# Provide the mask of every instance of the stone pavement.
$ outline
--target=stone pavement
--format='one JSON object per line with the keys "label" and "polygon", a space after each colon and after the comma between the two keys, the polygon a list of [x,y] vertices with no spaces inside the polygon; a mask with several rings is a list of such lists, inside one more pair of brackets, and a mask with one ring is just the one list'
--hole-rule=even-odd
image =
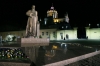
{"label": "stone pavement", "polygon": [[100,54],[99,54],[97,55],[96,55],[92,57],[79,61],[65,66],[100,66]]}

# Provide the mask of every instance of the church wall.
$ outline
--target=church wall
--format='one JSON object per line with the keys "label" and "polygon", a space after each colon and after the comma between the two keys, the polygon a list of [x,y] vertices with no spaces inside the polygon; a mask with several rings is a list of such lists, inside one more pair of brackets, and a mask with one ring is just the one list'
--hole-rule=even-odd
{"label": "church wall", "polygon": [[[73,30],[63,30],[57,31],[57,40],[64,40],[64,36],[65,38],[66,39],[77,39],[77,30],[75,29]],[[61,34],[63,37],[61,39]]]}
{"label": "church wall", "polygon": [[50,35],[50,40],[57,40],[57,31],[55,30],[56,31],[52,31]]}
{"label": "church wall", "polygon": [[100,39],[100,28],[91,28],[93,29],[86,28],[86,36],[88,36],[88,39]]}
{"label": "church wall", "polygon": [[[3,40],[7,40],[9,35],[10,35],[10,37],[16,36],[17,37],[21,37],[21,38],[25,36],[25,30],[21,31],[14,31],[4,32],[0,32],[0,36],[1,35]],[[50,40],[54,40],[55,39],[52,34],[54,34],[52,33],[56,31],[56,29],[41,29],[40,32],[41,37],[44,38],[49,38],[50,36]],[[41,34],[44,33],[44,35]],[[48,34],[47,35],[47,33],[48,33]]]}
{"label": "church wall", "polygon": [[73,33],[74,31],[73,38],[74,39],[78,39],[77,36],[77,27],[75,27]]}
{"label": "church wall", "polygon": [[86,38],[87,36],[89,40],[91,38],[90,33],[89,27],[86,27]]}
{"label": "church wall", "polygon": [[[52,35],[54,31],[55,33],[56,29],[42,29],[41,31],[40,29],[40,34],[42,37],[43,38],[50,38],[50,40],[54,40],[54,37]],[[43,33],[44,33],[44,34],[43,35]],[[47,35],[47,33],[48,33],[48,34]]]}
{"label": "church wall", "polygon": [[[41,29],[40,32],[41,38],[50,38],[50,40],[61,40],[60,32],[61,33],[63,33],[63,38],[65,35],[65,38],[67,33],[69,35],[69,39],[77,39],[77,29],[71,30],[63,30],[57,31],[57,29]],[[21,36],[21,38],[25,36],[25,30],[21,31],[14,31],[4,32],[0,32],[0,36],[1,35],[3,40],[8,40],[9,34],[11,38],[14,36],[16,36],[15,42],[16,41],[18,37],[19,39]],[[44,33],[44,34],[43,35],[43,33]],[[47,35],[47,33],[48,33],[48,34]],[[65,33],[65,34],[64,35],[64,33]]]}

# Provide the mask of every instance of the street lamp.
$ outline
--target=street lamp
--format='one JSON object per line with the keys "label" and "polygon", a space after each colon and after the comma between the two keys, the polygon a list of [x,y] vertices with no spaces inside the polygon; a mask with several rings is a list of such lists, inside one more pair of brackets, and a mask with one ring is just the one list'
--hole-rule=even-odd
{"label": "street lamp", "polygon": [[96,25],[99,27],[99,24]]}
{"label": "street lamp", "polygon": [[63,25],[62,28],[64,28]]}
{"label": "street lamp", "polygon": [[89,28],[91,25],[92,24],[89,24]]}

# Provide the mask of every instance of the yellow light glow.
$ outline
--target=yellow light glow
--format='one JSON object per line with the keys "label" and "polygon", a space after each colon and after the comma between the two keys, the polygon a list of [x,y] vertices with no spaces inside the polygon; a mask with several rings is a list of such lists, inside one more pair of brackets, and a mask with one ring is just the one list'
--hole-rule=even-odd
{"label": "yellow light glow", "polygon": [[58,18],[56,21],[58,22]]}
{"label": "yellow light glow", "polygon": [[53,46],[52,48],[54,49],[57,49],[58,47],[54,45]]}
{"label": "yellow light glow", "polygon": [[54,19],[54,22],[59,22],[59,19]]}
{"label": "yellow light glow", "polygon": [[56,22],[56,20],[53,21]]}

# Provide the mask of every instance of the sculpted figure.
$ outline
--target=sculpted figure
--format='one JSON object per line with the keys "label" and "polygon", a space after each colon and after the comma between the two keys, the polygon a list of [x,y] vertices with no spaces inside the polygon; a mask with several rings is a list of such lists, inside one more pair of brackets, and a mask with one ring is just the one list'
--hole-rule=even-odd
{"label": "sculpted figure", "polygon": [[28,17],[29,15],[27,24],[26,29],[26,36],[31,36],[29,35],[30,33],[32,37],[33,36],[36,36],[37,30],[37,24],[38,20],[37,11],[35,9],[35,5],[33,5],[32,8],[32,10],[27,11],[26,14]]}

